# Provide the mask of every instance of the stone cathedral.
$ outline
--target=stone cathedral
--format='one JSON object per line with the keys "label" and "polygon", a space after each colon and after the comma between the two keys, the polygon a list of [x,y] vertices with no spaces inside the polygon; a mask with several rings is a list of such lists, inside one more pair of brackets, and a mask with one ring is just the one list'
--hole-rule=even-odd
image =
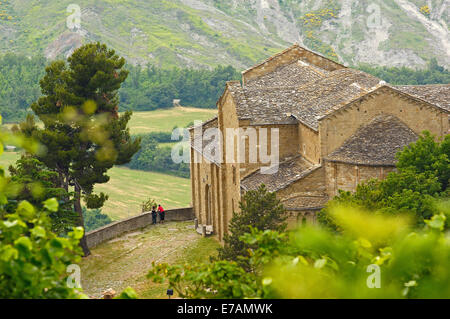
{"label": "stone cathedral", "polygon": [[[450,85],[392,86],[371,75],[344,66],[295,44],[291,47],[242,73],[242,81],[231,81],[227,83],[223,94],[217,103],[218,117],[190,129],[191,141],[191,165],[192,203],[200,225],[204,225],[221,240],[228,229],[228,224],[234,212],[238,214],[240,198],[246,191],[254,190],[264,183],[269,191],[275,192],[286,208],[290,222],[315,221],[317,212],[340,190],[354,191],[359,183],[374,178],[383,178],[395,168],[395,154],[410,143],[416,141],[420,133],[427,130],[439,137],[449,133]],[[254,128],[257,132],[267,132],[269,141],[273,130],[277,128],[279,168],[271,174],[263,173],[261,167],[265,165],[258,156],[257,161],[250,161],[247,154],[244,161],[228,161],[230,137],[224,132],[228,129],[243,129]],[[203,136],[194,134],[195,129],[204,132],[211,128],[223,132],[221,140],[209,140]],[[211,149],[211,144],[219,150],[220,156],[212,156],[206,149]],[[249,152],[250,140],[243,137],[244,149]],[[256,149],[263,137],[258,133]]]}

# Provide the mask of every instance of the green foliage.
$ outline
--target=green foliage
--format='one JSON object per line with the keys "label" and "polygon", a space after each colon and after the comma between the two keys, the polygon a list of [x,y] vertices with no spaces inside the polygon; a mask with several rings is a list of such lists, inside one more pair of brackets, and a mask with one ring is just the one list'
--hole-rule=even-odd
{"label": "green foliage", "polygon": [[[50,198],[41,203],[39,209],[26,200],[22,200],[12,207],[10,202],[11,196],[16,199],[18,195],[32,189],[29,184],[21,187],[20,182],[27,184],[27,178],[37,173],[35,169],[38,163],[32,159],[22,159],[17,170],[16,179],[5,177],[3,168],[0,172],[0,298],[18,298],[22,299],[35,298],[81,298],[86,297],[78,291],[67,286],[67,267],[80,261],[80,251],[78,243],[83,234],[83,228],[74,228],[65,238],[59,237],[52,231],[52,223],[49,217],[60,211],[57,198]],[[34,143],[19,135],[13,136],[1,131],[0,136],[0,144],[7,142],[14,145],[18,145],[31,152],[36,149]],[[44,189],[43,193],[48,195],[52,192]],[[37,200],[47,196],[37,197],[32,200]]]}
{"label": "green foliage", "polygon": [[[25,155],[18,160],[14,166],[9,166],[10,176],[10,187],[16,189],[15,194],[11,194],[8,204],[4,210],[10,213],[14,212],[21,201],[26,200],[38,209],[50,208],[55,206],[59,209],[54,210],[50,209],[49,217],[52,219],[52,231],[58,234],[64,234],[77,224],[77,216],[72,210],[73,201],[69,198],[70,194],[60,187],[59,182],[59,177],[57,173],[48,169],[42,162],[30,155]],[[50,201],[51,198],[54,202]]]}
{"label": "green foliage", "polygon": [[67,287],[67,280],[68,274],[66,270],[67,266],[80,262],[80,251],[78,243],[83,234],[83,228],[77,228],[65,238],[58,237],[50,231],[51,224],[45,213],[38,211],[26,201],[22,201],[15,212],[7,215],[0,223],[0,298],[44,298],[55,299],[78,298],[84,297],[74,289]]}
{"label": "green foliage", "polygon": [[0,111],[1,115],[6,122],[15,122],[23,120],[29,111],[30,104],[38,98],[40,94],[39,85],[39,79],[43,76],[46,63],[46,59],[42,56],[33,56],[31,59],[25,56],[9,53],[0,57]]}
{"label": "green foliage", "polygon": [[[275,259],[262,276],[270,282],[271,292],[268,297],[277,298],[446,298],[450,297],[449,283],[450,279],[449,262],[450,252],[445,233],[436,228],[429,227],[422,231],[411,231],[406,221],[398,218],[355,211],[350,208],[341,207],[334,210],[333,214],[343,232],[342,234],[333,234],[323,230],[311,228],[300,229],[286,246],[293,253],[290,260],[283,256],[285,250],[281,247],[281,256]],[[367,285],[369,278],[368,267],[371,263],[380,266],[381,287],[370,289]]]}
{"label": "green foliage", "polygon": [[150,212],[153,208],[157,206],[157,202],[153,199],[150,198],[142,203],[141,208],[142,206],[142,212]]}
{"label": "green foliage", "polygon": [[240,75],[233,67],[229,66],[225,67],[219,66],[212,70],[201,70],[173,68],[169,70],[159,69],[153,66],[142,68],[139,64],[138,66],[128,65],[127,67],[130,71],[129,78],[124,83],[120,93],[121,110],[127,110],[146,111],[155,109],[172,107],[174,99],[180,99],[183,105],[189,105],[202,108],[214,108],[218,99],[223,91],[226,81],[240,79]]}
{"label": "green foliage", "polygon": [[319,222],[332,228],[337,229],[329,213],[333,206],[345,204],[363,208],[388,214],[396,214],[400,212],[407,212],[414,216],[418,225],[425,226],[425,220],[431,218],[436,211],[435,202],[437,198],[446,197],[450,175],[450,150],[449,146],[450,138],[447,136],[440,142],[426,132],[418,138],[417,142],[412,144],[397,154],[397,172],[392,172],[383,180],[374,180],[358,185],[356,192],[354,193],[340,191],[338,196],[327,204],[326,208],[319,213]]}
{"label": "green foliage", "polygon": [[422,70],[416,70],[404,67],[375,67],[367,65],[362,65],[357,68],[361,70],[380,78],[393,85],[414,85],[437,84],[446,84],[450,83],[450,70],[447,70],[437,64],[437,60],[434,58],[430,60],[427,68]]}
{"label": "green foliage", "polygon": [[450,136],[446,135],[441,142],[436,142],[436,137],[431,135],[429,132],[424,132],[417,142],[412,144],[397,155],[398,162],[397,166],[400,171],[411,170],[415,173],[420,174],[422,173],[429,174],[436,177],[441,185],[441,192],[448,188],[450,179]]}
{"label": "green foliage", "polygon": [[122,291],[120,295],[115,298],[116,299],[138,299],[136,292],[130,287],[128,287]]}
{"label": "green foliage", "polygon": [[174,289],[179,297],[201,299],[201,298],[214,299],[237,298],[235,299],[250,298],[255,298],[261,295],[260,288],[261,285],[255,280],[255,276],[247,272],[235,262],[227,261],[217,261],[213,263],[178,266],[171,266],[167,264],[153,264],[153,268],[149,273],[147,277],[158,283],[162,283],[168,279],[170,288]]}
{"label": "green foliage", "polygon": [[275,193],[268,192],[265,185],[261,185],[257,190],[246,192],[240,203],[240,212],[233,215],[229,225],[229,234],[224,235],[224,246],[219,249],[219,254],[218,258],[222,260],[228,260],[247,263],[245,257],[249,256],[249,249],[253,248],[253,245],[248,245],[241,241],[239,238],[249,231],[251,227],[260,230],[272,230],[281,231],[286,228],[285,219],[285,209],[281,203],[276,197]]}
{"label": "green foliage", "polygon": [[[248,257],[248,262],[253,268],[251,273],[234,261],[221,261],[216,263],[175,266],[164,264],[155,265],[147,276],[156,282],[166,282],[183,298],[268,298],[272,299],[317,298],[450,298],[450,249],[447,236],[442,231],[442,224],[450,212],[450,206],[446,205],[445,212],[438,212],[431,220],[427,220],[428,227],[420,231],[414,231],[408,218],[401,216],[390,216],[357,210],[350,207],[335,207],[331,213],[342,232],[337,233],[315,226],[306,226],[290,233],[282,233],[270,230],[261,231],[254,228],[240,238],[243,242],[254,247]],[[372,273],[375,266],[380,268],[380,288],[369,288],[368,284],[374,283]]]}
{"label": "green foliage", "polygon": [[[99,208],[107,198],[105,194],[93,195],[94,184],[109,182],[107,171],[115,165],[127,164],[140,147],[140,139],[131,139],[127,125],[132,112],[127,112],[119,116],[118,111],[118,91],[129,73],[122,69],[125,63],[124,59],[116,55],[114,50],[110,50],[104,45],[98,43],[85,45],[76,50],[68,59],[68,64],[64,61],[55,61],[46,68],[46,73],[40,83],[43,96],[30,106],[45,126],[41,129],[35,126],[27,129],[26,132],[46,147],[46,152],[37,156],[46,166],[58,173],[61,188],[68,191],[70,186],[74,186],[74,210],[78,215],[78,225],[83,226],[81,200],[83,192],[88,208]],[[90,254],[84,237],[81,241],[85,255]]]}
{"label": "green foliage", "polygon": [[164,133],[152,133],[144,135],[140,135],[141,141],[141,148],[133,157],[127,167],[133,169],[166,173],[172,175],[185,178],[189,178],[190,174],[190,168],[188,163],[175,163],[172,159],[172,152],[171,147],[165,146],[160,146],[159,143],[162,142],[171,141],[171,133],[166,134]]}
{"label": "green foliage", "polygon": [[113,222],[111,218],[108,215],[102,214],[101,209],[88,209],[84,207],[83,208],[84,227],[86,232],[86,233],[97,229],[107,225]]}

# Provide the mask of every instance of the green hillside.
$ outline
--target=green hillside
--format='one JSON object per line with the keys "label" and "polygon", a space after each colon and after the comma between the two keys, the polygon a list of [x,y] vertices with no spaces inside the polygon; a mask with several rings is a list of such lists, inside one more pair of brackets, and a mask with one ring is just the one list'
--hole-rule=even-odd
{"label": "green hillside", "polygon": [[11,51],[28,54],[42,53],[51,58],[65,56],[82,43],[92,41],[103,41],[131,61],[137,63],[150,62],[157,66],[166,67],[174,65],[200,67],[229,64],[241,69],[265,58],[294,42],[298,42],[335,59],[354,65],[360,62],[381,65],[400,66],[405,65],[424,66],[429,58],[436,57],[441,65],[450,66],[449,18],[447,5],[444,0],[377,0],[373,1],[331,0],[263,0],[241,1],[215,0],[98,0],[94,1],[80,0],[76,2],[80,9],[80,29],[68,29],[66,20],[72,21],[76,11],[67,12],[72,0],[53,1],[49,0],[3,0],[0,5],[0,52]]}

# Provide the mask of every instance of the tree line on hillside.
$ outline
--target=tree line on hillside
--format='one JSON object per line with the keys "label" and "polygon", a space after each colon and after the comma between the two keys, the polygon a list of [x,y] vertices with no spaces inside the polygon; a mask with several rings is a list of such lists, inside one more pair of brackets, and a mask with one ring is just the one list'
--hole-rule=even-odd
{"label": "tree line on hillside", "polygon": [[161,69],[151,66],[147,67],[128,65],[127,68],[130,72],[129,77],[124,83],[120,92],[120,103],[121,110],[127,110],[146,111],[155,109],[173,107],[173,99],[180,99],[182,105],[191,106],[202,108],[215,108],[216,103],[223,91],[226,81],[235,80],[240,80],[240,74],[231,66],[219,66],[212,70],[201,69],[203,70],[173,68],[169,70]]}
{"label": "tree line on hillside", "polygon": [[[215,108],[218,99],[223,91],[225,82],[231,80],[239,80],[241,76],[232,66],[219,66],[211,70],[201,70],[176,68],[168,69],[160,69],[153,66],[140,66],[126,65],[129,74],[119,91],[119,111],[131,110],[146,111],[171,107],[174,99],[180,99],[182,105],[186,105],[204,108]],[[45,67],[49,62],[42,56],[29,57],[9,53],[0,57],[0,112],[4,122],[17,122],[23,120],[27,112],[31,113],[30,106],[40,95],[39,80],[44,74]],[[415,70],[407,68],[374,67],[363,65],[358,68],[388,82],[397,85],[417,84],[450,83],[450,72],[437,64],[436,60],[432,59],[425,70]]]}
{"label": "tree line on hillside", "polygon": [[432,58],[425,69],[421,70],[416,70],[405,67],[375,67],[367,65],[358,66],[360,70],[377,77],[393,85],[415,85],[438,84],[450,84],[450,71],[438,65],[437,60]]}
{"label": "tree line on hillside", "polygon": [[45,73],[45,66],[48,64],[44,56],[36,56],[29,58],[25,56],[9,53],[0,57],[0,112],[4,121],[11,122],[18,122],[24,119],[30,108],[31,103],[35,101],[41,94],[39,85],[39,81]]}

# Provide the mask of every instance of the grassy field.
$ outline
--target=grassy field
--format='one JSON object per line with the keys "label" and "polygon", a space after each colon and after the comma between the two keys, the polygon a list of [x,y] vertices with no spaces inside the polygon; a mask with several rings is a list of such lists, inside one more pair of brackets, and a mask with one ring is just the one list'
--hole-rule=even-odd
{"label": "grassy field", "polygon": [[[191,201],[191,187],[190,180],[159,173],[139,171],[121,167],[114,167],[107,173],[111,178],[107,184],[98,184],[94,190],[98,192],[104,192],[109,195],[109,199],[101,210],[115,220],[119,220],[125,218],[133,216],[141,212],[140,204],[146,199],[153,198],[165,208],[169,208],[185,207],[189,206]],[[4,152],[0,157],[0,164],[5,170],[19,158],[21,154],[14,152]]]}
{"label": "grassy field", "polygon": [[112,288],[118,293],[127,287],[134,288],[140,298],[157,299],[167,298],[166,294],[167,284],[156,284],[147,279],[146,275],[151,268],[152,262],[159,263],[179,264],[201,262],[207,262],[210,256],[215,255],[220,244],[213,237],[203,238],[194,231],[192,222],[172,222],[161,225],[151,226],[139,231],[128,234],[100,245],[91,250],[92,255],[82,260],[81,265],[81,272],[82,286],[85,293],[92,297],[100,298],[103,291]]}
{"label": "grassy field", "polygon": [[[141,212],[141,203],[146,199],[151,198],[162,204],[165,209],[190,206],[191,200],[191,184],[189,179],[181,178],[159,173],[132,170],[122,167],[114,167],[107,173],[111,178],[107,184],[100,184],[95,187],[95,192],[104,192],[109,195],[109,199],[101,211],[115,220],[119,220],[125,218],[133,216]],[[207,120],[215,116],[217,110],[191,108],[187,107],[178,107],[170,109],[134,113],[129,125],[131,129],[132,134],[153,132],[156,131],[171,131],[174,126],[184,127],[191,122],[195,120]],[[4,152],[0,157],[0,165],[6,169],[19,158],[20,154],[13,152]],[[172,146],[174,143],[164,143],[164,146]]]}
{"label": "grassy field", "polygon": [[196,120],[204,121],[212,118],[217,115],[217,110],[213,109],[203,109],[188,107],[178,107],[174,108],[144,112],[134,112],[129,124],[131,134],[135,134],[155,132],[171,132],[174,127],[185,127],[190,123]]}
{"label": "grassy field", "polygon": [[20,154],[17,152],[3,152],[0,156],[0,166],[1,166],[7,171],[9,166],[14,163],[20,158]]}
{"label": "grassy field", "polygon": [[120,167],[115,167],[107,173],[111,178],[107,184],[99,184],[95,187],[95,191],[100,192],[104,192],[110,196],[109,200],[105,204],[102,211],[116,220],[133,216],[141,212],[141,203],[148,198],[154,199],[166,209],[189,206],[191,201],[191,184],[190,180],[159,173],[139,171]]}

